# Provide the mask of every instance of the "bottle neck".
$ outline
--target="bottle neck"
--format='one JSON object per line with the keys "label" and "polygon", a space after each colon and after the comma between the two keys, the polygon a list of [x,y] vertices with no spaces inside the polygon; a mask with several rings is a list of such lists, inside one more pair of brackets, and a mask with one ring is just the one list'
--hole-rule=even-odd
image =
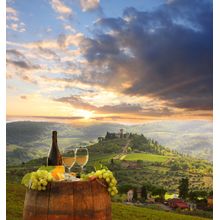
{"label": "bottle neck", "polygon": [[52,146],[56,146],[57,148],[57,132],[55,131],[53,131],[52,136]]}

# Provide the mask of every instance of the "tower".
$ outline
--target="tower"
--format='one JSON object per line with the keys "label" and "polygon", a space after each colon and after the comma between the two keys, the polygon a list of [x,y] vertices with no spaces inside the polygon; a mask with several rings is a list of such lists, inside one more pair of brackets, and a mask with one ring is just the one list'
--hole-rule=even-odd
{"label": "tower", "polygon": [[120,129],[120,138],[123,138],[123,129]]}

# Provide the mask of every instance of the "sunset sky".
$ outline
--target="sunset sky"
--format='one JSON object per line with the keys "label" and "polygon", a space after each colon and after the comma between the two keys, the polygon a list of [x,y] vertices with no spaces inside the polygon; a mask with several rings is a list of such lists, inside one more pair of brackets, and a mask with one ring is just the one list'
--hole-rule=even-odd
{"label": "sunset sky", "polygon": [[79,123],[111,122],[138,123],[155,120],[190,119],[212,119],[212,49],[212,30],[212,4],[210,0],[30,0],[7,0],[7,119],[25,119],[63,121]]}

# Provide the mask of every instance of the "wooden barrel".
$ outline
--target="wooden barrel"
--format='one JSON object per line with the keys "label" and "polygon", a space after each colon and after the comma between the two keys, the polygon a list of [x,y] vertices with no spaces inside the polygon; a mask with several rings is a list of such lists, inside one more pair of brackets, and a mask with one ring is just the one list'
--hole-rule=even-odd
{"label": "wooden barrel", "polygon": [[27,189],[25,198],[23,214],[23,220],[111,220],[111,200],[106,187],[101,184],[97,180],[93,181],[64,182],[53,182],[47,185],[47,191],[39,191]]}

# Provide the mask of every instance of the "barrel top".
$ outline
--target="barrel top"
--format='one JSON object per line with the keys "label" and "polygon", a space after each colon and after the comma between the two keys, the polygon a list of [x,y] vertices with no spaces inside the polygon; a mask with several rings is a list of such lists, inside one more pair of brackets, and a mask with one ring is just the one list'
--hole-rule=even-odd
{"label": "barrel top", "polygon": [[70,186],[74,187],[81,186],[85,186],[85,187],[90,185],[92,184],[99,185],[103,187],[107,188],[107,187],[106,183],[101,180],[95,179],[97,180],[87,181],[80,181],[82,180],[78,181],[58,181],[50,182],[49,185],[56,187],[65,187]]}

